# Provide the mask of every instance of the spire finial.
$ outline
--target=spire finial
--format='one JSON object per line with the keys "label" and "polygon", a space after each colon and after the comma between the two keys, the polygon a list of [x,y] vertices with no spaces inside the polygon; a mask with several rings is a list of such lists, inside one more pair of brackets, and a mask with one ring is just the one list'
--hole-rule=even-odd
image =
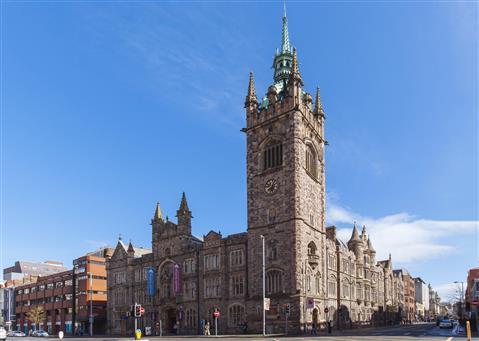
{"label": "spire finial", "polygon": [[255,89],[254,78],[252,70],[249,75],[249,82],[247,95],[245,101],[245,107],[252,103],[258,103],[256,94]]}
{"label": "spire finial", "polygon": [[287,17],[286,8],[286,0],[284,0],[283,4],[284,2],[284,17]]}
{"label": "spire finial", "polygon": [[184,191],[182,194],[182,197],[180,205],[179,212],[188,212],[189,210],[185,193]]}
{"label": "spire finial", "polygon": [[317,87],[314,112],[315,114],[320,116],[324,116],[324,112],[321,100],[320,93],[320,89],[321,88]]}
{"label": "spire finial", "polygon": [[121,241],[122,241],[122,237],[121,233],[119,233],[118,240]]}
{"label": "spire finial", "polygon": [[153,220],[157,221],[159,220],[163,220],[160,204],[161,203],[157,202],[155,211],[154,215]]}
{"label": "spire finial", "polygon": [[282,21],[283,21],[282,32],[282,49],[281,49],[283,53],[286,52],[291,52],[291,50],[289,40],[288,25],[286,13],[286,2],[284,2],[284,15]]}
{"label": "spire finial", "polygon": [[295,48],[293,48],[293,56],[291,72],[289,76],[289,81],[298,81],[300,85],[304,85],[303,84],[299,70],[297,58],[297,53]]}

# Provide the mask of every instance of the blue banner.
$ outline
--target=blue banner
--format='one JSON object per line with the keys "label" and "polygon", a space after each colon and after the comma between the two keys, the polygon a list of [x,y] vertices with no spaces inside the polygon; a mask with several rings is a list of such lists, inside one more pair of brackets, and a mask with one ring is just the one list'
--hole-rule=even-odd
{"label": "blue banner", "polygon": [[148,295],[150,296],[154,296],[156,292],[156,281],[155,270],[153,267],[149,267],[147,271],[147,287]]}

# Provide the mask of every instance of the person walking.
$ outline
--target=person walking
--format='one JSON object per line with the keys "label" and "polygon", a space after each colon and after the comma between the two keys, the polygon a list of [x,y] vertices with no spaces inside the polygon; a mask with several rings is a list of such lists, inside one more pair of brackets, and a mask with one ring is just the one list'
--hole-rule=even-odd
{"label": "person walking", "polygon": [[204,335],[206,336],[210,336],[210,326],[209,322],[206,322],[204,329]]}

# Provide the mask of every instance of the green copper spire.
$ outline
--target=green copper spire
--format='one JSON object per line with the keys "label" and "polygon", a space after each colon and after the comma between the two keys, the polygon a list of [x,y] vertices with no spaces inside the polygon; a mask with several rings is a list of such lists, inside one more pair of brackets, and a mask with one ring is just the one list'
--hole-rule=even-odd
{"label": "green copper spire", "polygon": [[289,40],[288,25],[286,13],[286,2],[284,2],[284,14],[283,18],[282,35],[282,47],[281,51],[284,53],[285,52],[291,52],[291,50]]}
{"label": "green copper spire", "polygon": [[291,71],[293,55],[292,50],[289,39],[288,26],[288,22],[286,14],[286,5],[284,2],[284,15],[282,21],[282,40],[281,49],[276,51],[275,57],[273,62],[274,74],[274,80],[277,87],[278,92],[282,92],[283,86],[287,81]]}

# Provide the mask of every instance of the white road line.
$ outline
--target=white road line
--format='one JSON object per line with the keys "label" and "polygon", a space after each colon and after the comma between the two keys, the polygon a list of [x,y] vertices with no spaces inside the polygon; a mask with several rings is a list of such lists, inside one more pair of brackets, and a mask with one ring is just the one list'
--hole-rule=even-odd
{"label": "white road line", "polygon": [[453,340],[453,337],[448,337],[450,338],[446,339],[446,341],[450,341]]}

